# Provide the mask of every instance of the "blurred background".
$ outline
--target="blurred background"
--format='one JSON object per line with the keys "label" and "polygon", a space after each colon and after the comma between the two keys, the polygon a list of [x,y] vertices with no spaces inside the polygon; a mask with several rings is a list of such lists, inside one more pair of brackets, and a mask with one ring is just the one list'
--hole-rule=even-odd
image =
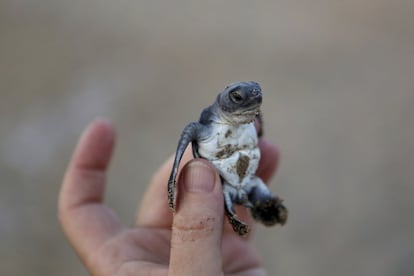
{"label": "blurred background", "polygon": [[174,152],[180,132],[186,123],[197,119],[202,108],[210,104],[225,85],[235,81],[254,80],[260,83],[264,91],[263,108],[267,138],[277,143],[282,152],[281,167],[271,184],[272,190],[283,198],[290,211],[289,223],[284,227],[269,228],[259,227],[255,240],[270,275],[414,275],[414,20],[414,2],[401,0],[316,1],[190,1],[0,0],[0,241],[0,275],[88,275],[66,241],[57,222],[56,202],[62,176],[78,137],[85,126],[97,116],[108,117],[117,127],[118,143],[109,175],[106,203],[116,210],[126,225],[132,225],[136,208],[151,176],[165,158]]}

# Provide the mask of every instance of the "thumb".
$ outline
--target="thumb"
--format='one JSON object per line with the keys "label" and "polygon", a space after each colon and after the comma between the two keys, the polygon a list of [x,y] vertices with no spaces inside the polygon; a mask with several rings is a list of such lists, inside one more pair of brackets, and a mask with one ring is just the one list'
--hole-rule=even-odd
{"label": "thumb", "polygon": [[195,159],[188,163],[183,169],[178,182],[178,207],[173,219],[170,262],[170,275],[218,275],[222,274],[221,240],[223,229],[223,220],[224,208],[222,191],[220,179],[216,171],[209,162],[199,159]]}

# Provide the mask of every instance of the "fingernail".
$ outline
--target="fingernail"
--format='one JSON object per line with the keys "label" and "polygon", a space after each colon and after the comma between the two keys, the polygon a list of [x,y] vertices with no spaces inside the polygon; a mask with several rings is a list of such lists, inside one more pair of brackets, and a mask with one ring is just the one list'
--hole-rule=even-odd
{"label": "fingernail", "polygon": [[184,172],[184,187],[187,191],[192,192],[212,192],[214,188],[215,182],[215,173],[212,168],[200,161],[195,160],[188,164]]}

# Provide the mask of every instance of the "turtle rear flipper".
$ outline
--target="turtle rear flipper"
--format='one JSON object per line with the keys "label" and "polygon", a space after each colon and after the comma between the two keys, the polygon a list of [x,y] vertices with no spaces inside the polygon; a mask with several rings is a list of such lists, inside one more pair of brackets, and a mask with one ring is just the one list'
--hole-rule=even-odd
{"label": "turtle rear flipper", "polygon": [[288,211],[286,207],[282,204],[283,200],[276,196],[272,194],[266,185],[258,178],[256,178],[257,184],[249,193],[249,201],[254,205],[250,209],[253,218],[258,221],[262,222],[265,226],[271,226],[277,224],[285,225],[288,215]]}
{"label": "turtle rear flipper", "polygon": [[267,226],[271,226],[277,224],[285,225],[288,217],[288,211],[286,207],[282,204],[282,200],[277,197],[274,197],[261,202],[257,202],[253,204],[255,206],[251,210],[252,217],[256,220],[261,222]]}
{"label": "turtle rear flipper", "polygon": [[231,195],[231,191],[227,188],[231,187],[225,182],[223,184],[223,191],[226,214],[228,218],[229,222],[232,226],[233,230],[241,236],[244,236],[248,234],[250,230],[248,225],[244,222],[239,219],[235,212],[233,207],[234,201]]}

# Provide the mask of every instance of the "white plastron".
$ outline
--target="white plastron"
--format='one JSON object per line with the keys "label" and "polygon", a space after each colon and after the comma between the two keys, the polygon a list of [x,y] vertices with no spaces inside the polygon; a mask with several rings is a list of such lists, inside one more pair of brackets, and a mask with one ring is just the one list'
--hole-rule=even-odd
{"label": "white plastron", "polygon": [[250,178],[255,175],[260,159],[260,151],[258,147],[258,139],[256,130],[253,122],[236,126],[228,124],[214,123],[211,126],[213,130],[212,134],[208,139],[199,141],[199,154],[213,163],[220,174],[228,184],[239,189],[246,185]]}

